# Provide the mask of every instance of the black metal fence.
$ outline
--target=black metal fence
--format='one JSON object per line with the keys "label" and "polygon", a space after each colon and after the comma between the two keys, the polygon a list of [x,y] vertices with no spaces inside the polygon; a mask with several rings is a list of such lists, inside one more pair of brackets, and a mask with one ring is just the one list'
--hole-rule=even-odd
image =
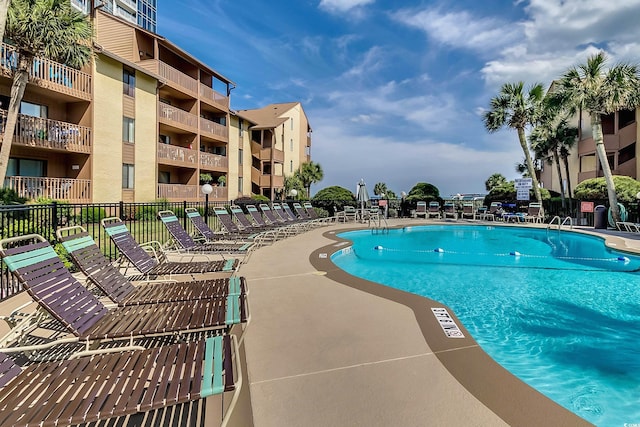
{"label": "black metal fence", "polygon": [[[138,242],[158,241],[164,243],[170,238],[162,222],[157,219],[158,211],[171,210],[181,219],[183,227],[191,233],[193,227],[184,213],[187,208],[196,208],[214,231],[221,228],[215,215],[209,215],[203,202],[176,202],[126,203],[76,204],[58,203],[31,205],[0,205],[0,238],[4,238],[30,234],[40,234],[51,243],[59,254],[64,254],[63,250],[56,240],[56,232],[60,227],[83,226],[91,235],[107,257],[115,261],[118,255],[117,250],[101,226],[100,220],[110,217],[118,217],[125,222],[129,230]],[[3,263],[0,272],[0,300],[5,299],[23,290],[12,277]],[[223,206],[227,203],[211,202],[208,207]]]}

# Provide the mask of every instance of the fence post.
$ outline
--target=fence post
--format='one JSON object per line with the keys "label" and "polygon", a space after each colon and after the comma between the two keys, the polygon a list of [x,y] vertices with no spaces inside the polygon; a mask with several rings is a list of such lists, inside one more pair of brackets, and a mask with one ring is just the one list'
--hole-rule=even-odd
{"label": "fence post", "polygon": [[54,233],[54,237],[57,230],[58,226],[58,204],[56,200],[52,201],[52,226]]}
{"label": "fence post", "polygon": [[119,201],[119,213],[118,217],[123,221],[124,221],[124,203],[123,201]]}
{"label": "fence post", "polygon": [[186,212],[187,206],[187,202],[185,199],[183,202],[183,227],[186,231],[187,229],[187,217]]}

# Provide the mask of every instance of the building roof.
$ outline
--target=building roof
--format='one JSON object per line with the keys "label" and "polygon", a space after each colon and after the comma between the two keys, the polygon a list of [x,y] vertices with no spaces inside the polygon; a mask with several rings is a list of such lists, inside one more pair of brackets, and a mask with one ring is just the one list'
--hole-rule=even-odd
{"label": "building roof", "polygon": [[284,123],[289,117],[280,117],[284,114],[298,105],[302,108],[299,102],[290,102],[288,103],[281,103],[271,104],[259,109],[243,110],[236,111],[238,116],[256,124],[250,128],[256,130],[265,129],[272,129],[277,127]]}

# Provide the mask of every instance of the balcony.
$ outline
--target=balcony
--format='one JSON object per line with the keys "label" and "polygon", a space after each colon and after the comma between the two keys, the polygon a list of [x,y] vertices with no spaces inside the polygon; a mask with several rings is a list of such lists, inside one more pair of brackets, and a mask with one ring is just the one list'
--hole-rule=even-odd
{"label": "balcony", "polygon": [[273,161],[279,163],[284,163],[284,151],[276,149],[268,148],[264,148],[258,143],[252,140],[251,145],[251,151],[253,156],[258,157],[262,161],[266,161],[270,162],[272,159],[272,150],[273,152]]}
{"label": "balcony", "polygon": [[[169,201],[196,201],[203,200],[204,196],[200,190],[200,186],[194,185],[170,184],[158,184],[157,198],[162,199],[166,199]],[[213,191],[209,196],[209,200],[227,200],[227,187],[214,186]]]}
{"label": "balcony", "polygon": [[39,197],[55,200],[64,200],[73,203],[91,203],[91,180],[85,179],[58,178],[42,177],[12,176],[5,179],[5,186],[14,190],[22,197],[30,199],[35,199]]}
{"label": "balcony", "polygon": [[199,88],[199,84],[197,80],[163,62],[156,59],[150,59],[138,62],[138,65],[158,75],[167,80],[167,84],[176,89],[182,92],[190,95],[194,98],[198,98]]}
{"label": "balcony", "polygon": [[198,118],[196,115],[192,114],[173,106],[163,103],[158,103],[158,114],[160,122],[185,130],[197,133],[198,129]]}
{"label": "balcony", "polygon": [[[19,114],[14,135],[13,144],[60,151],[91,154],[91,129],[80,125],[53,120]],[[7,112],[4,110],[0,110],[0,127],[4,130]]]}
{"label": "balcony", "polygon": [[176,146],[162,143],[158,143],[157,152],[159,163],[163,163],[178,166],[194,168],[197,166],[198,152],[184,147]]}
{"label": "balcony", "polygon": [[222,125],[204,118],[200,118],[200,130],[202,135],[210,137],[227,142],[228,142],[228,128],[224,125]]}
{"label": "balcony", "polygon": [[257,185],[261,188],[271,188],[272,184],[274,188],[279,188],[284,186],[284,176],[276,176],[269,174],[261,174],[259,170],[255,168],[252,168],[251,179],[253,183]]}
{"label": "balcony", "polygon": [[226,96],[214,90],[210,87],[200,83],[200,99],[212,105],[227,111],[229,107],[229,97]]}
{"label": "balcony", "polygon": [[[91,100],[92,88],[91,75],[80,71],[59,63],[47,59],[35,58],[29,77],[29,82],[41,87],[77,98],[85,100]],[[18,64],[18,52],[13,46],[2,43],[0,51],[0,69],[5,77],[12,78],[15,70]]]}
{"label": "balcony", "polygon": [[200,167],[206,169],[226,169],[228,166],[228,160],[226,156],[216,155],[203,152],[200,152]]}

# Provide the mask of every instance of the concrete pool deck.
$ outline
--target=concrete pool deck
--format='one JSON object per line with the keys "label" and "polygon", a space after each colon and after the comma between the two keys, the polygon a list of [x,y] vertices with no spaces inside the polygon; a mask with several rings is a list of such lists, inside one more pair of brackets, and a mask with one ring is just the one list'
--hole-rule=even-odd
{"label": "concrete pool deck", "polygon": [[[252,319],[244,340],[254,426],[259,427],[282,426],[372,426],[477,425],[490,426],[591,425],[512,376],[483,352],[459,320],[455,319],[466,338],[447,338],[431,310],[442,305],[434,301],[356,278],[335,267],[329,259],[330,254],[348,244],[334,236],[337,231],[366,227],[350,223],[332,225],[300,234],[256,251],[240,272],[249,281]],[[619,249],[630,248],[640,249],[640,240],[627,240],[629,233],[610,232],[613,244]],[[435,223],[405,219],[390,221],[390,226]]]}

